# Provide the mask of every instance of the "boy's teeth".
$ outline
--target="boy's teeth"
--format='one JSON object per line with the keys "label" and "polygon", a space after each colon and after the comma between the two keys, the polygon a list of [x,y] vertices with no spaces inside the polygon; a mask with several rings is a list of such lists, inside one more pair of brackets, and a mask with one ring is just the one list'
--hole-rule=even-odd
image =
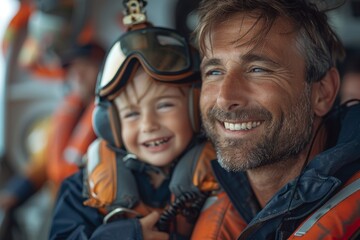
{"label": "boy's teeth", "polygon": [[225,129],[233,131],[242,130],[249,130],[257,127],[261,124],[258,120],[258,122],[254,122],[238,123],[234,123],[224,122],[224,125]]}
{"label": "boy's teeth", "polygon": [[168,141],[168,139],[162,139],[160,140],[154,141],[146,143],[146,146],[151,147],[159,146],[160,145]]}

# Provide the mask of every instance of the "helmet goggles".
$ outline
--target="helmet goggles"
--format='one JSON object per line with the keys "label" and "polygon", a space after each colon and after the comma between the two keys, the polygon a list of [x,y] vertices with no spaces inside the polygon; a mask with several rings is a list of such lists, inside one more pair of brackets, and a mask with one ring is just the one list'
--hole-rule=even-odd
{"label": "helmet goggles", "polygon": [[171,84],[190,84],[200,79],[199,62],[199,57],[191,48],[186,39],[175,31],[170,29],[155,27],[149,27],[128,32],[121,36],[111,47],[106,57],[98,78],[97,89],[97,96],[109,98],[123,89],[129,79],[140,64],[151,77],[159,81]]}

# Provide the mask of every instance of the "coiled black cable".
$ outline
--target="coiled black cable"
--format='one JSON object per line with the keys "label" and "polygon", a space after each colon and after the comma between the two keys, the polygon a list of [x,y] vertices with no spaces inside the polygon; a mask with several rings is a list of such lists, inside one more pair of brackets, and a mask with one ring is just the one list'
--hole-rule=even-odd
{"label": "coiled black cable", "polygon": [[210,193],[196,193],[192,192],[192,193],[188,192],[176,198],[174,202],[167,207],[162,214],[157,224],[159,231],[169,232],[170,226],[171,223],[178,214],[182,214],[186,219],[190,223],[194,223],[199,215],[202,207],[209,194]]}

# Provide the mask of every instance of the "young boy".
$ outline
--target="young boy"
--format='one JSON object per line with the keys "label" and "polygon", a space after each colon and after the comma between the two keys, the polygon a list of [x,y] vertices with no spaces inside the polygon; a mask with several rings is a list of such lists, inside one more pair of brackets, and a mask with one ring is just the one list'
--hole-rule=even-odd
{"label": "young boy", "polygon": [[198,64],[196,54],[182,36],[169,29],[148,27],[126,33],[110,49],[98,80],[97,92],[99,103],[94,115],[94,127],[100,138],[92,144],[88,151],[86,168],[63,183],[54,216],[50,239],[167,239],[174,237],[178,239],[189,239],[193,224],[207,194],[217,189],[217,184],[210,173],[209,161],[216,158],[212,146],[199,135],[198,110],[198,89],[194,86],[199,80]]}

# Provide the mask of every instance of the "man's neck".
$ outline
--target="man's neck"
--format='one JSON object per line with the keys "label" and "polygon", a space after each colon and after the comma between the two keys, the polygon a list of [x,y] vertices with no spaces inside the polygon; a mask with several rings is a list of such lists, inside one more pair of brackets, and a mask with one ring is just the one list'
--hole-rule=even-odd
{"label": "man's neck", "polygon": [[307,155],[310,148],[310,143],[299,155],[294,158],[279,161],[273,164],[265,166],[255,169],[247,170],[247,173],[250,184],[262,208],[266,205],[271,198],[283,187],[288,183],[300,175],[300,173],[305,163],[305,161],[310,161],[318,154],[323,151],[325,146],[326,140],[326,133],[324,128],[322,128],[317,135],[313,145],[310,152],[309,159],[307,160]]}
{"label": "man's neck", "polygon": [[274,195],[285,185],[299,175],[305,160],[305,158],[299,158],[297,159],[291,159],[284,161],[278,162],[271,165],[265,166],[260,168],[249,170],[247,172],[248,178],[253,191],[258,200],[261,207],[263,208]]}

